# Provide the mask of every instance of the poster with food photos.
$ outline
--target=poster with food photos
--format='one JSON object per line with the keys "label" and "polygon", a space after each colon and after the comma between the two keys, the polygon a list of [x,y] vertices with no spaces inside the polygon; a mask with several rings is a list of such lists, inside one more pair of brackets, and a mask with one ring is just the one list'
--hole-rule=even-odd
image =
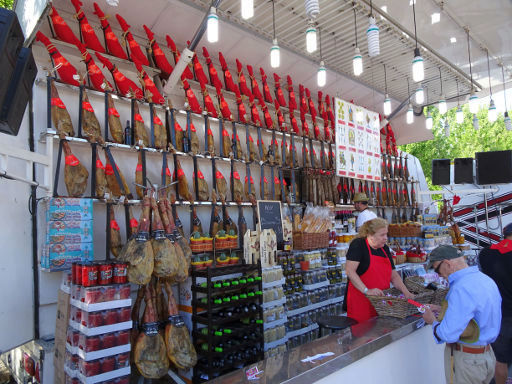
{"label": "poster with food photos", "polygon": [[338,98],[335,99],[336,159],[336,172],[338,176],[371,181],[381,181],[381,169],[380,165],[381,161],[380,142],[380,123],[378,113],[369,110]]}

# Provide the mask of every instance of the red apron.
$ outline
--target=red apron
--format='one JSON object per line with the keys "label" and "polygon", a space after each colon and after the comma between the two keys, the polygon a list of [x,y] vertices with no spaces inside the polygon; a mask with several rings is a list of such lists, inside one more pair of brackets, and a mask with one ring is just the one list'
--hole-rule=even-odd
{"label": "red apron", "polygon": [[[391,280],[392,267],[387,254],[382,247],[382,249],[386,257],[375,255],[373,255],[367,239],[366,242],[370,256],[370,262],[368,270],[359,277],[368,289],[378,288],[382,290],[389,289]],[[362,293],[349,282],[347,294],[347,316],[361,322],[365,321],[373,317],[378,316],[373,306],[363,293]]]}

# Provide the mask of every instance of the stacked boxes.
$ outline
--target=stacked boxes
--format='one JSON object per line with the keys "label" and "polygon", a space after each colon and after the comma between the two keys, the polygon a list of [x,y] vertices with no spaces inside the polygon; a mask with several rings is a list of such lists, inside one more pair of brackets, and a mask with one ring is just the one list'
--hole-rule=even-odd
{"label": "stacked boxes", "polygon": [[93,244],[93,210],[92,199],[62,198],[50,198],[46,204],[46,240],[42,250],[41,264],[41,268],[51,271],[70,270],[72,262],[83,261],[92,261],[94,257]]}

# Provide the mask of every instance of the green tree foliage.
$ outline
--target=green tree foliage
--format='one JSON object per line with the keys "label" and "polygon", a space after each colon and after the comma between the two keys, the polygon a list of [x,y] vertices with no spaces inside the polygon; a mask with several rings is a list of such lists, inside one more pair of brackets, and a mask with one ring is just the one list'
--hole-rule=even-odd
{"label": "green tree foliage", "polygon": [[13,7],[13,0],[0,0],[0,7],[10,9],[14,8]]}
{"label": "green tree foliage", "polygon": [[[431,163],[433,159],[451,159],[463,157],[474,157],[476,152],[494,151],[512,149],[512,131],[506,131],[503,114],[499,115],[498,119],[493,124],[487,120],[488,108],[480,109],[477,115],[479,122],[479,129],[475,130],[473,126],[473,116],[469,111],[469,107],[463,105],[464,121],[461,125],[456,123],[456,108],[449,110],[445,116],[441,116],[436,107],[429,107],[433,120],[433,129],[434,139],[400,146],[400,150],[410,153],[419,159],[429,186],[431,190],[441,189],[431,184]],[[445,136],[444,122],[448,118],[449,130],[449,135]]]}

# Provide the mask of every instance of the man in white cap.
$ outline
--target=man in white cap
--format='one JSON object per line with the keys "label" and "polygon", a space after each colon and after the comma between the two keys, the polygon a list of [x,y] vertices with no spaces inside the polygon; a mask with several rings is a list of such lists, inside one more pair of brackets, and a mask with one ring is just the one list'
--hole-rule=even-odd
{"label": "man in white cap", "polygon": [[375,213],[374,213],[368,209],[368,203],[369,199],[365,193],[356,193],[353,200],[354,204],[355,210],[359,212],[357,216],[356,225],[357,232],[361,226],[367,221],[371,220],[377,217]]}

